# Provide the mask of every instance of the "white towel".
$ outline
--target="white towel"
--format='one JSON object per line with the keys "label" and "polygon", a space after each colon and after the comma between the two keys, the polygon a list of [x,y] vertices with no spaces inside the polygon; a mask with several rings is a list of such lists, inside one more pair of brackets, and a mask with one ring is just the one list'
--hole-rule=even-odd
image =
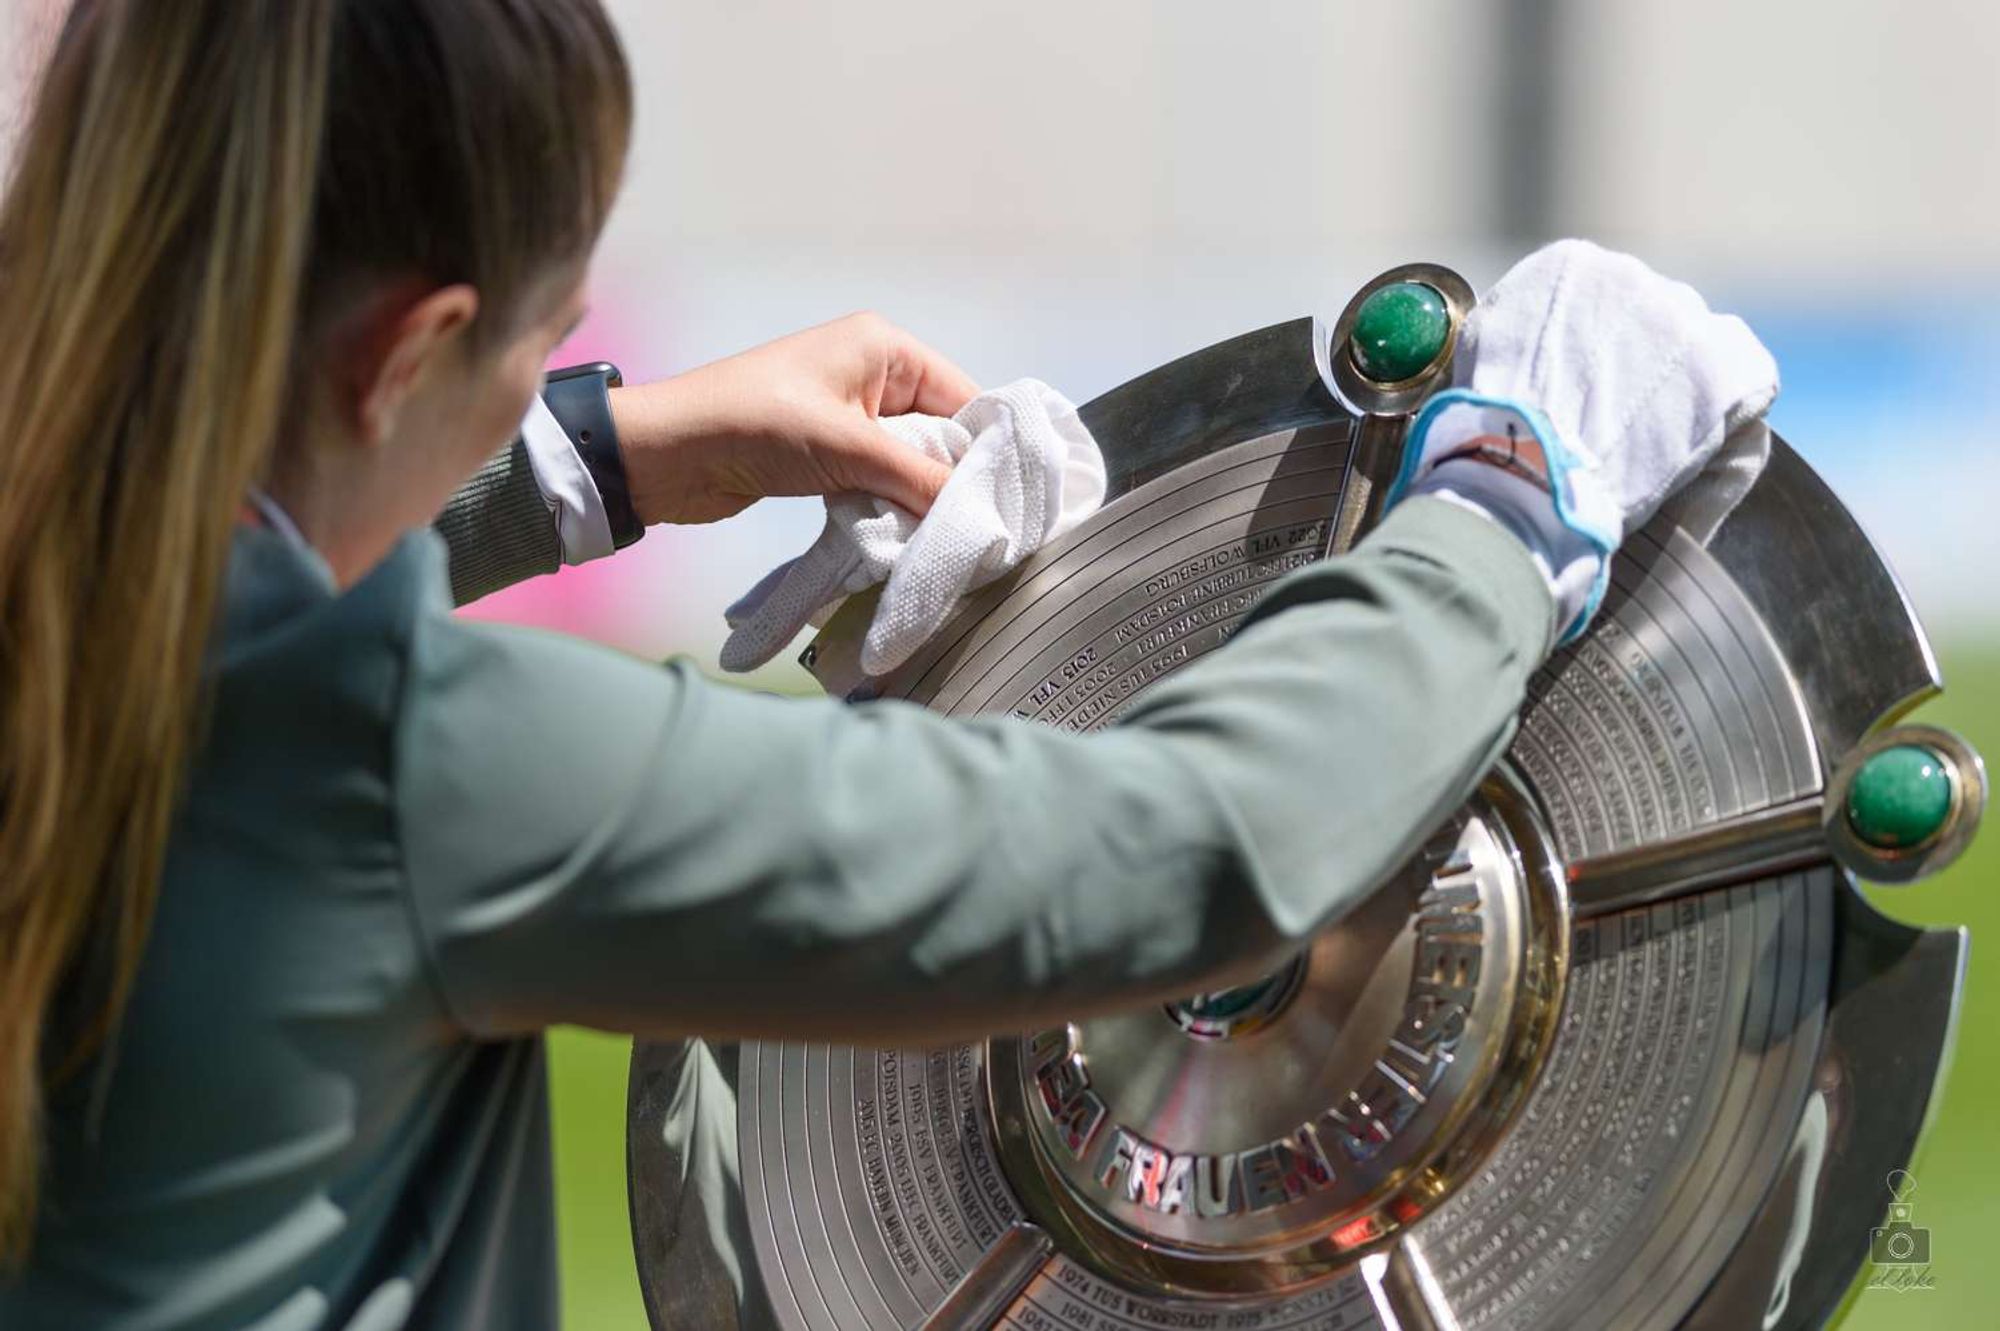
{"label": "white towel", "polygon": [[722,648],[721,666],[735,672],[753,669],[782,651],[808,623],[820,623],[844,597],[887,581],[861,652],[861,668],[870,675],[884,675],[904,662],[941,628],[963,597],[1010,571],[1047,541],[1073,528],[1102,504],[1107,486],[1103,457],[1072,403],[1042,382],[1028,378],[979,395],[951,418],[912,414],[882,421],[889,433],[936,460],[954,463],[953,473],[923,520],[886,501],[860,494],[828,498],[826,525],[811,548],[767,575],[725,613],[732,632]]}

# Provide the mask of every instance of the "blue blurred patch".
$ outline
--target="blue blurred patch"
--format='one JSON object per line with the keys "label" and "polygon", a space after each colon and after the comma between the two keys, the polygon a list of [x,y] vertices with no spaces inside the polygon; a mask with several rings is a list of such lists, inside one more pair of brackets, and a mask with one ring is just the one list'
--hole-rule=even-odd
{"label": "blue blurred patch", "polygon": [[1957,297],[1812,305],[1796,301],[1754,304],[1740,311],[1772,350],[1779,363],[1784,388],[1772,418],[1780,432],[1803,443],[1816,456],[1836,462],[1891,441],[1913,467],[1939,462],[2000,436],[2000,380],[1994,370],[2000,352],[2000,304]]}

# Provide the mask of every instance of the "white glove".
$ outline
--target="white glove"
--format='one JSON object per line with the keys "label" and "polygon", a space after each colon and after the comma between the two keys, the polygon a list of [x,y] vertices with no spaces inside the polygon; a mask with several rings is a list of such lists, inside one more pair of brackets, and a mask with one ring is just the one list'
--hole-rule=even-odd
{"label": "white glove", "polygon": [[1748,492],[1768,457],[1770,434],[1762,419],[1778,391],[1777,365],[1741,319],[1714,313],[1691,287],[1660,276],[1638,260],[1578,239],[1547,245],[1511,269],[1467,319],[1454,365],[1456,387],[1430,400],[1416,417],[1390,503],[1410,493],[1434,493],[1480,510],[1521,536],[1545,571],[1561,611],[1565,643],[1581,635],[1604,595],[1612,551],[1681,488],[1680,517],[1707,533]]}
{"label": "white glove", "polygon": [[719,661],[729,671],[751,670],[780,652],[808,622],[818,624],[847,596],[887,580],[862,648],[860,667],[871,676],[885,674],[903,663],[939,630],[963,597],[1010,571],[1035,550],[1097,511],[1107,490],[1103,456],[1070,402],[1045,384],[1027,379],[978,395],[952,418],[908,414],[881,422],[891,433],[934,459],[955,464],[951,477],[923,521],[887,501],[864,495],[831,496],[821,536],[803,555],[773,570],[725,613],[732,630]]}

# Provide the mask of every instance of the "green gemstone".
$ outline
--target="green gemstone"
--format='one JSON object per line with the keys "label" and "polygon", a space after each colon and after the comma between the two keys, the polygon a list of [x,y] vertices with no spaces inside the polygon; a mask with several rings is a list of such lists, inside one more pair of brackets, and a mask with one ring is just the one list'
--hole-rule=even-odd
{"label": "green gemstone", "polygon": [[1377,383],[1395,383],[1417,377],[1436,360],[1445,347],[1451,328],[1450,312],[1442,293],[1425,283],[1402,282],[1386,286],[1368,296],[1357,312],[1350,341],[1353,362],[1365,377]]}
{"label": "green gemstone", "polygon": [[1856,836],[1867,845],[1884,850],[1901,850],[1920,845],[1936,834],[1950,816],[1953,800],[1952,778],[1948,768],[1932,749],[1916,745],[1898,745],[1875,754],[1865,761],[1851,784],[1846,803],[1847,819]]}

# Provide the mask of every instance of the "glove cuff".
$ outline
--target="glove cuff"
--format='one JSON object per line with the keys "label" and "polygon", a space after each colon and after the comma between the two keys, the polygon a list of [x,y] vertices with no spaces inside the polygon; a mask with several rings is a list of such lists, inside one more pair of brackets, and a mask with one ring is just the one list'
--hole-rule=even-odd
{"label": "glove cuff", "polygon": [[1545,574],[1566,625],[1558,645],[1575,641],[1585,630],[1607,590],[1610,559],[1621,534],[1620,517],[1587,462],[1570,449],[1543,413],[1522,402],[1456,389],[1434,396],[1413,420],[1401,465],[1385,502],[1391,507],[1412,493],[1435,493],[1483,513],[1522,541]]}

